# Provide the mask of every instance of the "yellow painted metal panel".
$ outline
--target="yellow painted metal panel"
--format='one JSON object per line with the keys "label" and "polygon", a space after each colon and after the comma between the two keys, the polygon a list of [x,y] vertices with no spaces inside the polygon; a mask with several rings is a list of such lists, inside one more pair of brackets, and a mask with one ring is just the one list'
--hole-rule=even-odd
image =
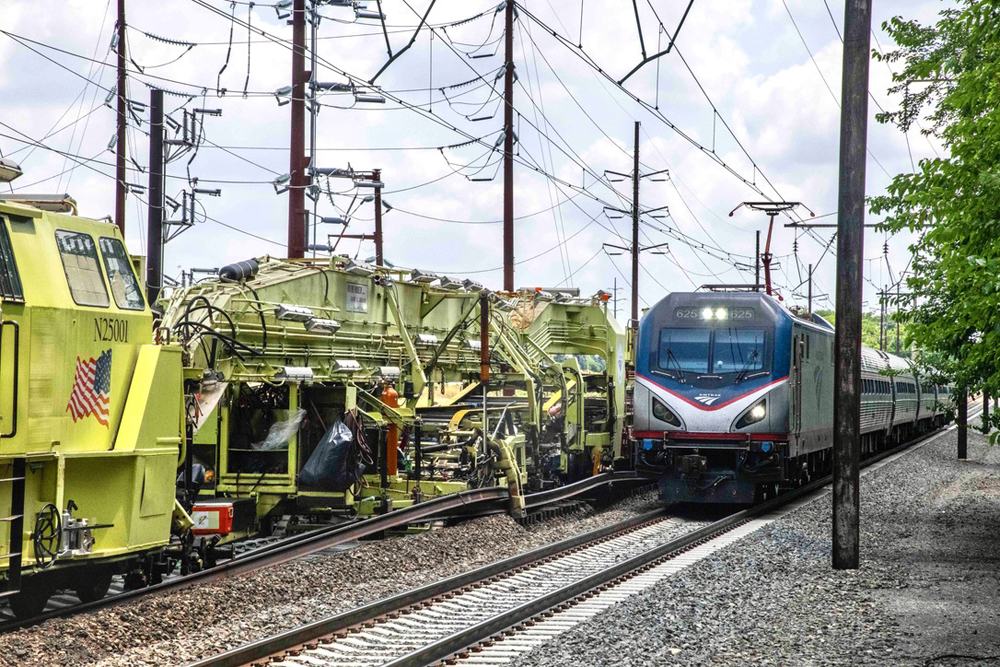
{"label": "yellow painted metal panel", "polygon": [[140,518],[150,517],[170,513],[173,507],[175,496],[176,459],[172,456],[150,456],[144,458],[142,487],[140,491],[140,503],[139,514]]}
{"label": "yellow painted metal panel", "polygon": [[182,434],[182,426],[179,417],[183,412],[182,358],[180,348],[146,345],[140,349],[128,396],[114,448],[120,451],[131,451],[136,449],[156,447],[159,440],[165,438],[179,439]]}

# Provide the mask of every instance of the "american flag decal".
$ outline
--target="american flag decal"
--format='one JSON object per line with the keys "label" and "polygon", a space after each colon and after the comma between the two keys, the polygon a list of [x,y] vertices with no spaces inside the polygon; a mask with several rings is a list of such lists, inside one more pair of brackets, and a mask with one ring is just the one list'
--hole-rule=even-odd
{"label": "american flag decal", "polygon": [[108,407],[109,403],[111,364],[112,358],[110,349],[101,354],[97,360],[90,357],[89,361],[83,361],[79,356],[77,360],[75,380],[67,408],[71,412],[74,422],[92,414],[104,426],[109,426],[109,414]]}

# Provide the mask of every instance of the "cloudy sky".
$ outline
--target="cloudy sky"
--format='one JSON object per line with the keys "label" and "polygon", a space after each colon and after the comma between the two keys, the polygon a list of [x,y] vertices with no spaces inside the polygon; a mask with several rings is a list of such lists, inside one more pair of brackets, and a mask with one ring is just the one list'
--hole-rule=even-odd
{"label": "cloudy sky", "polygon": [[[523,0],[514,38],[518,146],[515,201],[516,285],[577,285],[585,294],[619,285],[619,316],[628,317],[629,257],[608,255],[601,245],[630,243],[630,220],[604,207],[630,207],[631,183],[610,181],[604,170],[631,172],[634,121],[639,120],[642,173],[670,170],[667,180],[643,179],[641,209],[667,208],[643,217],[641,245],[669,245],[643,255],[639,292],[644,307],[671,291],[688,291],[704,283],[752,283],[755,231],[767,231],[765,214],[734,208],[743,201],[770,198],[801,201],[827,224],[836,222],[842,43],[843,0],[695,0],[671,54],[640,69],[619,88],[615,83],[643,59],[632,5],[618,0]],[[318,98],[316,166],[383,170],[384,196],[393,208],[384,216],[386,258],[394,264],[475,279],[492,288],[502,284],[502,171],[495,151],[503,121],[496,92],[501,90],[503,13],[490,0],[437,0],[411,46],[377,77],[386,104],[356,102],[351,94],[329,93]],[[165,268],[174,277],[190,267],[215,267],[252,256],[285,254],[288,194],[276,194],[272,181],[288,171],[289,109],[273,93],[290,83],[290,28],[272,4],[202,0],[131,1],[128,11],[131,100],[148,104],[150,86],[166,88],[168,112],[180,123],[183,108],[222,109],[222,117],[205,117],[203,145],[169,163],[167,193],[178,200],[196,176],[199,188],[221,188],[221,197],[199,196],[195,224],[166,245]],[[20,163],[26,174],[13,185],[18,192],[70,192],[91,218],[114,214],[113,110],[104,104],[115,81],[112,41],[116,3],[108,0],[5,0],[0,37],[0,152]],[[324,6],[320,11],[317,81],[369,81],[387,61],[387,41],[395,54],[406,46],[431,0],[383,0],[388,35],[375,20],[357,19],[351,8]],[[821,307],[832,303],[836,269],[830,229],[786,230],[774,231],[775,283],[788,302],[805,302],[807,265],[816,264],[814,292]],[[941,148],[914,131],[908,137],[873,120],[878,107],[894,108],[898,101],[887,95],[891,73],[884,63],[872,62],[867,192],[881,193],[892,177]],[[891,239],[870,229],[865,238],[866,307],[877,310],[876,286],[890,284],[908,264],[907,236]],[[646,52],[664,49],[689,3],[685,0],[646,0],[638,6]],[[930,22],[949,3],[936,0],[875,2],[874,48],[893,46],[880,24],[895,14]],[[146,110],[136,106],[137,122],[129,132],[130,182],[147,185],[148,144]],[[355,193],[348,180],[331,179],[316,206],[319,216],[343,215]],[[145,251],[145,193],[129,195],[126,237],[134,253]],[[348,234],[371,233],[372,204],[360,204],[353,213]],[[342,241],[337,249],[363,260],[375,254],[371,242]],[[322,224],[314,230],[320,243],[341,228]]]}

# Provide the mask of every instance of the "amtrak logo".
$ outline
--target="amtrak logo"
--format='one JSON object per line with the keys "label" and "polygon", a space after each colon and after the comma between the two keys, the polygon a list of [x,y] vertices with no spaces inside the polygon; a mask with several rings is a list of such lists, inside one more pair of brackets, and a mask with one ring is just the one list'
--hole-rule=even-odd
{"label": "amtrak logo", "polygon": [[711,405],[720,398],[720,394],[701,394],[697,396],[694,399],[704,404],[709,406]]}

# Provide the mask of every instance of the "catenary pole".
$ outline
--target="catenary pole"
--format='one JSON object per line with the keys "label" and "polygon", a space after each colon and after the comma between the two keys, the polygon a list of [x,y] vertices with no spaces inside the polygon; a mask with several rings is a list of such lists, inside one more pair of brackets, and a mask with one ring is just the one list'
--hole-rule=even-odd
{"label": "catenary pole", "polygon": [[514,4],[513,0],[507,0],[505,10],[505,63],[504,86],[504,183],[503,206],[503,246],[504,268],[504,290],[511,293],[514,289],[514,195],[513,144],[514,135],[513,92],[514,74],[513,51],[513,32]]}
{"label": "catenary pole", "polygon": [[839,182],[834,381],[834,416],[832,565],[834,569],[856,569],[859,565],[859,505],[861,306],[863,293],[863,254],[867,104],[870,50],[871,0],[847,0],[845,9]]}
{"label": "catenary pole", "polygon": [[813,265],[809,263],[808,274],[808,312],[811,320],[813,310],[812,306],[813,294],[812,290],[813,284]]}
{"label": "catenary pole", "polygon": [[[374,222],[375,224],[374,235],[376,266],[383,266],[383,241],[381,187],[376,187],[374,194]],[[381,171],[377,169],[372,172],[372,180],[376,182],[381,182]]]}
{"label": "catenary pole", "polygon": [[760,231],[757,229],[756,234],[755,268],[755,291],[760,291]]}
{"label": "catenary pole", "polygon": [[618,297],[617,276],[615,276],[613,286],[614,299],[613,303],[614,309],[614,316],[617,320],[618,312]]}
{"label": "catenary pole", "polygon": [[641,175],[639,169],[639,144],[640,122],[635,120],[634,127],[634,150],[633,183],[632,226],[632,241],[631,252],[632,258],[631,311],[631,320],[629,326],[637,329],[639,318],[639,255],[640,251],[639,238],[639,218],[640,214],[639,199],[639,183]]}
{"label": "catenary pole", "polygon": [[287,253],[289,258],[303,258],[305,249],[305,191],[307,184],[305,166],[305,0],[294,0],[292,17],[293,29],[291,113],[290,152],[289,172],[290,176],[287,242]]}
{"label": "catenary pole", "polygon": [[124,238],[125,231],[126,199],[126,163],[127,159],[126,144],[127,118],[127,76],[126,41],[125,0],[118,0],[117,5],[118,16],[117,21],[117,108],[116,169],[115,214],[115,222]]}
{"label": "catenary pole", "polygon": [[886,286],[883,286],[883,290],[879,293],[880,297],[880,308],[879,331],[879,349],[884,352],[886,348],[885,324],[886,308],[885,298],[887,293]]}
{"label": "catenary pole", "polygon": [[899,312],[899,308],[900,286],[897,280],[897,298],[896,302],[897,306],[896,315],[894,319],[896,320],[896,340],[895,351],[898,356],[901,350],[900,341],[900,331]]}
{"label": "catenary pole", "polygon": [[151,306],[155,303],[162,285],[162,270],[163,238],[162,229],[164,209],[163,171],[164,167],[163,142],[164,106],[163,91],[158,89],[150,89],[150,129],[147,234],[147,263],[146,286],[147,303]]}

